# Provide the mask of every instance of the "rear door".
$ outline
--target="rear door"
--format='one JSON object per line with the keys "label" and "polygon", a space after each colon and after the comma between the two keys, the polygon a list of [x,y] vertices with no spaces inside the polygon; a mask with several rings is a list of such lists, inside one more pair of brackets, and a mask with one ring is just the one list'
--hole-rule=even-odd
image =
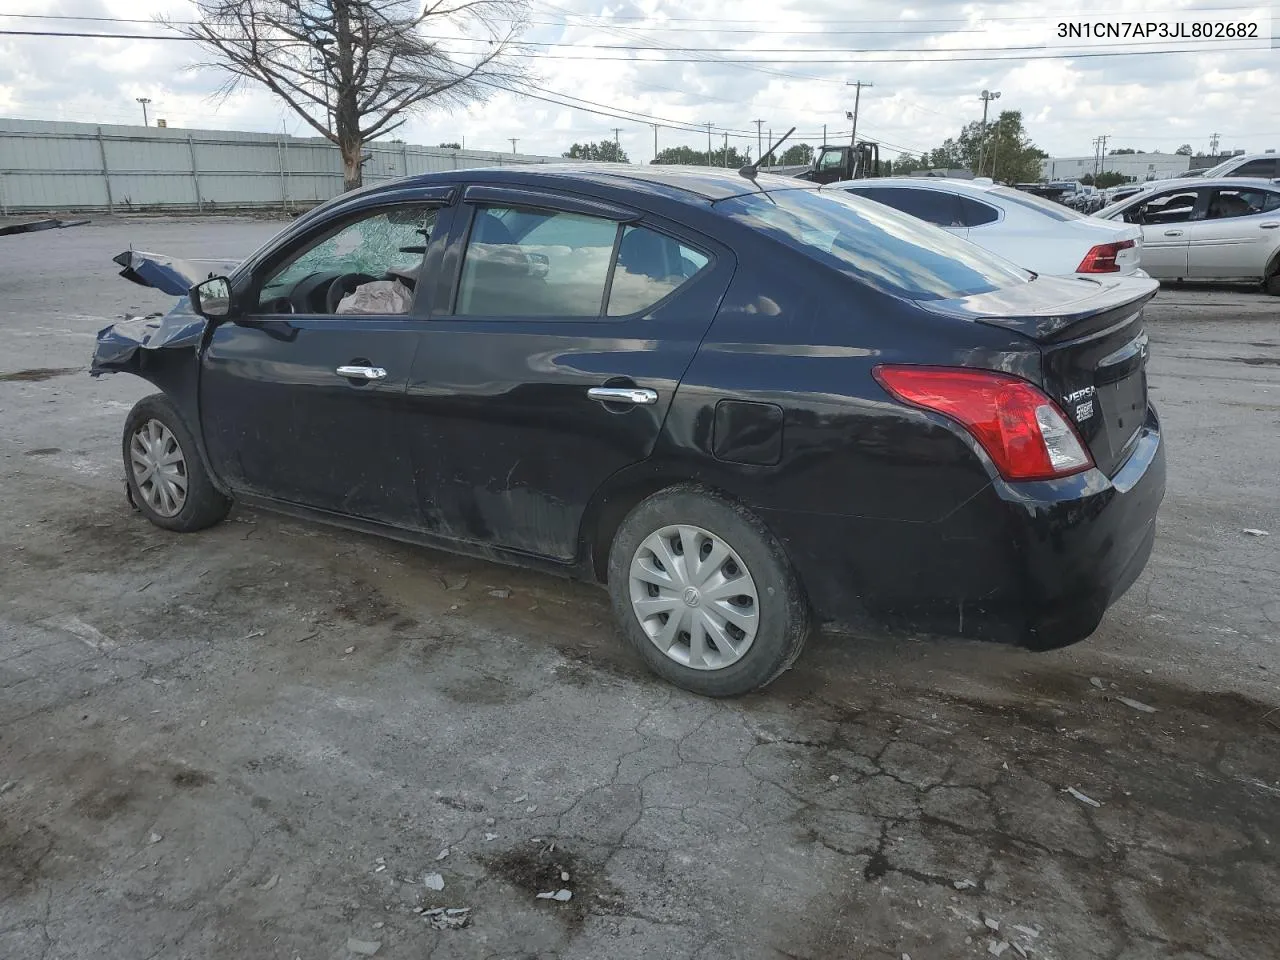
{"label": "rear door", "polygon": [[583,197],[477,185],[467,191],[449,243],[431,322],[422,337],[409,380],[408,401],[414,424],[408,435],[415,466],[420,507],[426,528],[444,536],[561,559],[574,557],[582,515],[593,494],[612,473],[650,456],[672,399],[733,275],[731,251],[681,227]]}
{"label": "rear door", "polygon": [[1204,217],[1188,225],[1189,255],[1189,277],[1204,279],[1261,278],[1280,231],[1280,192],[1244,185],[1236,187],[1216,187],[1210,189]]}
{"label": "rear door", "polygon": [[1142,267],[1150,276],[1161,279],[1174,279],[1188,277],[1188,225],[1203,211],[1208,191],[1184,186],[1176,189],[1159,191],[1123,211],[1123,220],[1140,225],[1143,233]]}

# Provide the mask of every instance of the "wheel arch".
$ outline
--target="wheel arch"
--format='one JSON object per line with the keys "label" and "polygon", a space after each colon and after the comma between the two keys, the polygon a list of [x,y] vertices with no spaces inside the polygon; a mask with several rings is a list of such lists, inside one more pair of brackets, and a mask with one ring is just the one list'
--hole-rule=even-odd
{"label": "wheel arch", "polygon": [[693,485],[738,503],[743,503],[731,478],[718,471],[708,471],[705,464],[693,465],[676,461],[645,461],[619,471],[605,481],[589,502],[580,525],[579,545],[584,571],[600,583],[607,583],[609,553],[615,535],[623,520],[639,503],[662,490],[681,485]]}

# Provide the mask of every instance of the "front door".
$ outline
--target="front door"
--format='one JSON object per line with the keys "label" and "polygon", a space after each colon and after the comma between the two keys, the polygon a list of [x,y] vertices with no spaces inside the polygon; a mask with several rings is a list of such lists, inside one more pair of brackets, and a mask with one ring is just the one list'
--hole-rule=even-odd
{"label": "front door", "polygon": [[201,359],[200,406],[202,427],[213,469],[235,492],[261,496],[345,515],[399,525],[418,526],[411,460],[404,440],[406,387],[423,320],[416,316],[414,299],[427,242],[439,214],[438,203],[407,202],[363,210],[320,228],[265,262],[239,298],[247,305],[243,317],[217,326]]}
{"label": "front door", "polygon": [[1241,186],[1211,188],[1204,218],[1188,225],[1190,277],[1204,279],[1262,278],[1280,227],[1280,192],[1257,187]]}
{"label": "front door", "polygon": [[650,456],[674,394],[732,276],[735,263],[726,249],[674,225],[637,221],[634,214],[521,191],[471,188],[456,222],[449,260],[462,256],[456,283],[444,291],[415,359],[408,389],[419,496],[426,528],[439,534],[558,559],[574,557],[582,515],[592,496],[612,473]]}
{"label": "front door", "polygon": [[1188,277],[1188,245],[1187,228],[1202,207],[1201,190],[1184,187],[1179,189],[1162,191],[1125,210],[1123,216],[1126,222],[1140,224],[1143,232],[1143,244],[1140,267],[1151,276],[1160,279],[1177,279]]}

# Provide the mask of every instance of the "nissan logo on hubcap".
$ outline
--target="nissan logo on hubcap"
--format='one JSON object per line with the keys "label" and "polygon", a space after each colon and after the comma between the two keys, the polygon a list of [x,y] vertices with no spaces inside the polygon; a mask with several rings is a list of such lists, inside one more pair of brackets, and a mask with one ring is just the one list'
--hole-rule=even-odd
{"label": "nissan logo on hubcap", "polygon": [[698,606],[700,599],[700,592],[694,587],[690,586],[685,589],[683,593],[683,599],[687,606],[692,607]]}

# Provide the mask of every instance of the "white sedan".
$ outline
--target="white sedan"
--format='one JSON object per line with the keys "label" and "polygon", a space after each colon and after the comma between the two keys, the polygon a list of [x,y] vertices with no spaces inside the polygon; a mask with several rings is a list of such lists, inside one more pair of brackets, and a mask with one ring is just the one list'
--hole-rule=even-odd
{"label": "white sedan", "polygon": [[1230,177],[1179,179],[1118,202],[1095,213],[1096,219],[1139,226],[1144,234],[1143,267],[1156,279],[1261,282],[1270,294],[1280,295],[1280,183],[1271,180]]}
{"label": "white sedan", "polygon": [[1142,257],[1143,234],[1140,228],[1123,222],[1106,223],[1044,198],[985,180],[959,180],[936,178],[891,177],[855,181],[839,185],[844,190],[885,204],[939,226],[1038,274],[1094,277],[1099,274],[1146,275],[1138,268]]}

